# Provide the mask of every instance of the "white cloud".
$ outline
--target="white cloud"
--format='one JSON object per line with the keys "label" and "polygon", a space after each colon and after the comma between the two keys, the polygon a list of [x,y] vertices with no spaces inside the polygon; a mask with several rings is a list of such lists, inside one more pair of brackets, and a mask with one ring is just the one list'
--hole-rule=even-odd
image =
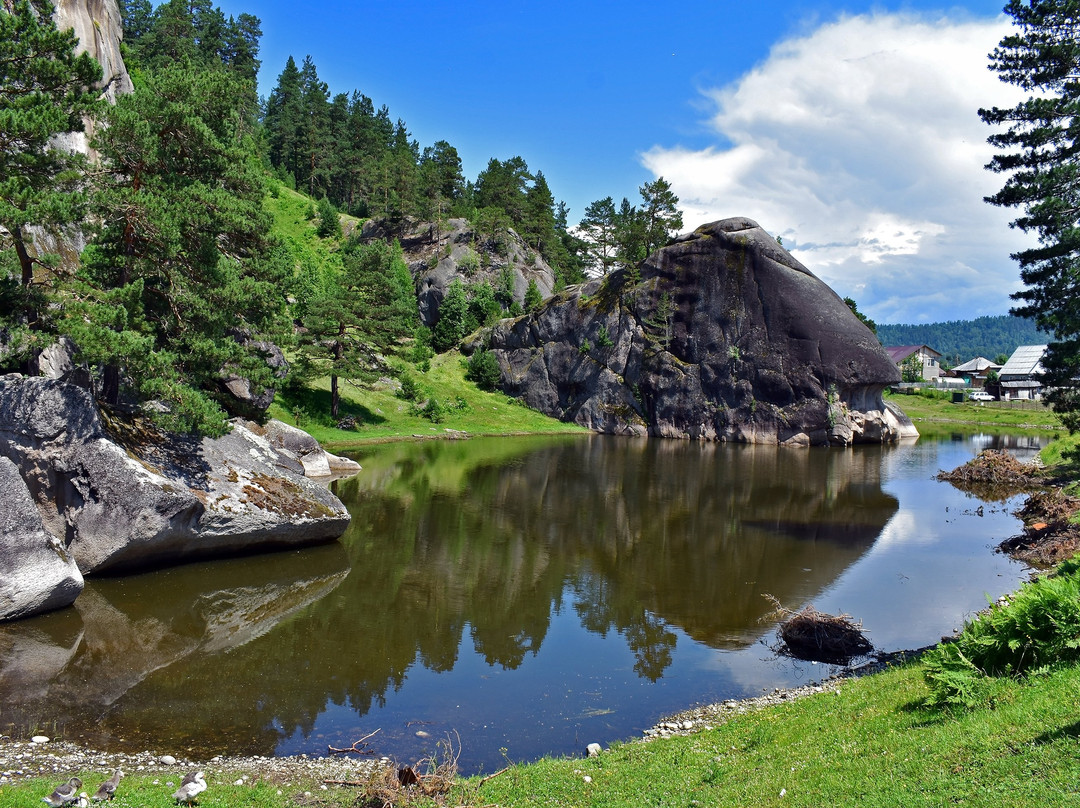
{"label": "white cloud", "polygon": [[785,241],[795,256],[842,295],[855,296],[861,310],[883,322],[926,322],[1006,313],[1009,294],[1019,288],[1018,270],[1008,255],[1029,242],[1007,225],[1017,212],[990,207],[982,199],[999,188],[1002,178],[983,169],[993,152],[985,139],[991,131],[977,116],[978,107],[1012,105],[1020,96],[987,68],[987,55],[1010,28],[1008,20],[930,18],[901,14],[847,16],[774,46],[767,60],[730,86],[704,91],[717,110],[710,122],[718,143],[702,150],[656,146],[642,156],[647,169],[669,180],[679,197],[688,227],[730,216],[748,216]]}

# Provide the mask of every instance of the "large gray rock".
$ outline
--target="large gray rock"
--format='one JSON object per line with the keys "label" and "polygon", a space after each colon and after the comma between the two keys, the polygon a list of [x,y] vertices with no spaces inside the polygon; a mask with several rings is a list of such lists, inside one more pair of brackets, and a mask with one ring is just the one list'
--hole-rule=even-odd
{"label": "large gray rock", "polygon": [[706,225],[655,253],[639,266],[566,290],[529,316],[503,321],[480,333],[465,350],[489,344],[500,360],[502,388],[535,409],[601,432],[795,445],[893,441],[916,432],[883,405],[882,390],[899,379],[898,371],[871,332],[831,290],[750,219],[737,218]]}
{"label": "large gray rock", "polygon": [[5,457],[0,457],[0,528],[0,620],[26,617],[72,604],[83,589],[83,578],[74,560],[57,539],[45,530],[41,517],[14,463]]}
{"label": "large gray rock", "polygon": [[295,456],[302,466],[305,476],[314,478],[339,477],[356,474],[361,470],[361,466],[351,459],[335,455],[324,450],[318,442],[306,432],[272,418],[265,426],[248,425],[250,429],[267,438],[271,445],[280,450]]}
{"label": "large gray rock", "polygon": [[196,558],[329,541],[341,536],[349,522],[348,511],[325,487],[304,477],[298,461],[273,448],[267,440],[236,421],[231,432],[222,438],[197,440],[161,434],[138,423],[110,422],[108,430],[87,391],[61,381],[12,375],[0,377],[0,456],[9,457],[19,468],[48,530],[60,540],[84,574],[166,565]]}

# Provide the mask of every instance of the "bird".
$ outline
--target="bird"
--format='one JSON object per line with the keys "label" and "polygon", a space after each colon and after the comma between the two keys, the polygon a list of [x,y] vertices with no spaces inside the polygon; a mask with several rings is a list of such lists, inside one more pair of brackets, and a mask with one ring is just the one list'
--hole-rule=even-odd
{"label": "bird", "polygon": [[72,777],[67,783],[57,786],[51,794],[47,797],[43,797],[41,800],[54,808],[58,808],[76,802],[78,798],[78,790],[82,785],[81,779],[77,777]]}
{"label": "bird", "polygon": [[173,795],[177,804],[183,803],[190,805],[195,803],[198,795],[208,787],[202,771],[198,771],[185,776],[180,786]]}
{"label": "bird", "polygon": [[92,798],[94,802],[110,801],[114,798],[116,789],[120,780],[125,774],[118,768],[111,777],[100,785]]}
{"label": "bird", "polygon": [[71,804],[77,808],[90,808],[90,799],[85,791],[82,791],[78,796],[76,800]]}

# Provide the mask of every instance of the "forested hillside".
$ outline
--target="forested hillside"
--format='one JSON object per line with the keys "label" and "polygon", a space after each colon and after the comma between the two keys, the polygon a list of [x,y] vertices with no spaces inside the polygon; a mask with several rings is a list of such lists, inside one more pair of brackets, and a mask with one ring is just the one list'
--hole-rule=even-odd
{"label": "forested hillside", "polygon": [[[662,177],[639,188],[640,204],[607,197],[590,206],[579,237],[540,171],[520,156],[494,156],[474,180],[465,179],[456,148],[444,140],[421,149],[404,122],[358,90],[332,94],[311,59],[287,60],[268,99],[257,97],[261,22],[251,13],[228,16],[208,0],[120,0],[124,58],[134,89],[110,106],[99,101],[101,71],[70,32],[58,32],[49,0],[11,0],[0,7],[0,168],[0,371],[35,372],[31,363],[61,336],[73,337],[74,362],[100,369],[96,393],[111,407],[155,401],[146,411],[168,428],[218,434],[229,415],[250,413],[277,386],[329,378],[335,392],[338,377],[361,385],[367,379],[399,376],[410,361],[421,368],[431,349],[451,349],[458,339],[436,340],[418,321],[415,282],[393,236],[415,222],[434,222],[433,233],[450,217],[467,220],[478,251],[501,258],[510,230],[553,269],[555,287],[583,280],[587,269],[633,264],[670,239],[683,226],[677,198]],[[509,299],[479,280],[455,297],[465,329],[539,301]],[[308,195],[299,215],[301,234],[286,232],[267,196],[282,199],[292,188]],[[53,137],[87,129],[96,162],[48,147]],[[340,215],[378,219],[386,242],[358,239],[355,219],[343,234]],[[45,252],[43,244],[63,242],[65,257]],[[87,244],[80,256],[70,246]]]}
{"label": "forested hillside", "polygon": [[1043,344],[1049,342],[1050,336],[1036,329],[1034,321],[1009,315],[979,317],[973,320],[910,325],[894,324],[877,324],[877,336],[884,346],[918,345],[925,344],[943,354],[942,362],[949,367],[961,364],[979,356],[993,360],[1001,354],[1009,355],[1020,345]]}

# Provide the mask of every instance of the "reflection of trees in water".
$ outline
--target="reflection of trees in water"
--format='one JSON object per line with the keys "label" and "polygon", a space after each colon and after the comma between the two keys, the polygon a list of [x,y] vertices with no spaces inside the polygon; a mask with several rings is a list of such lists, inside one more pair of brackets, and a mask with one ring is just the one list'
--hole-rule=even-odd
{"label": "reflection of trees in water", "polygon": [[[110,700],[101,731],[134,747],[173,738],[181,749],[272,753],[280,737],[310,734],[330,704],[362,717],[401,687],[414,664],[442,672],[454,668],[466,630],[477,653],[490,665],[514,670],[539,649],[568,587],[583,627],[600,635],[618,632],[635,656],[635,671],[654,682],[671,666],[677,627],[713,647],[743,647],[765,631],[757,620],[769,607],[760,595],[767,591],[793,606],[825,586],[865,551],[897,508],[895,499],[879,490],[880,452],[706,446],[670,441],[577,439],[552,441],[477,441],[389,446],[363,457],[364,473],[335,487],[354,518],[343,542],[349,574],[322,598],[267,622],[274,627],[239,643],[208,646],[204,635],[235,598],[226,586],[195,615],[182,596],[158,586],[156,613],[146,615],[148,593],[128,597],[121,582],[108,589],[107,609],[84,612],[85,634],[103,636],[93,623],[111,626],[105,634],[141,636],[139,674]],[[85,649],[66,666],[91,685],[118,657]],[[156,659],[144,640],[155,632],[157,647],[180,650]],[[295,552],[295,577],[302,581],[306,554]],[[261,560],[232,562],[257,568]]]}

